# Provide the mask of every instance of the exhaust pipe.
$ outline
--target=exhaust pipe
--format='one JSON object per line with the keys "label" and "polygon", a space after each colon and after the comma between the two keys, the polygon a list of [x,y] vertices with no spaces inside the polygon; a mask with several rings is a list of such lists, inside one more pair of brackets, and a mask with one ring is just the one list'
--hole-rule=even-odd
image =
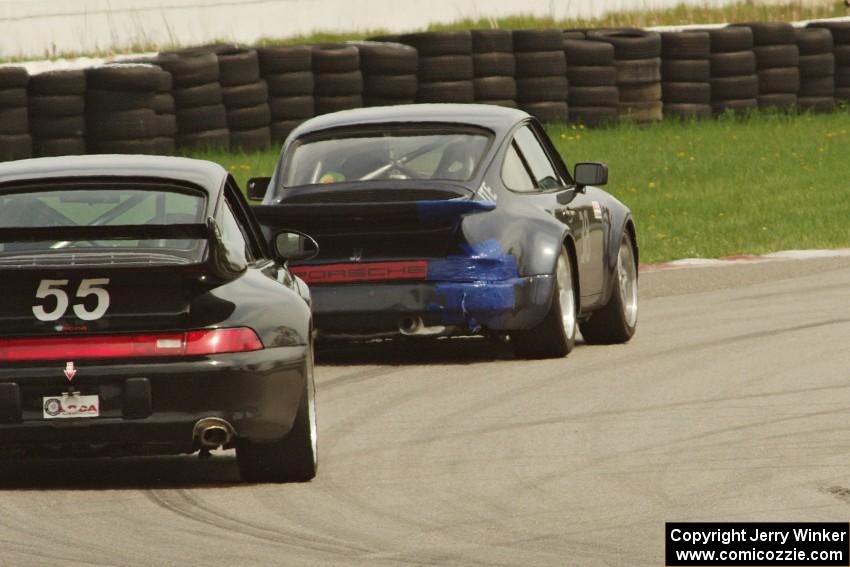
{"label": "exhaust pipe", "polygon": [[404,335],[418,335],[424,326],[422,319],[418,316],[406,316],[399,319],[398,328],[400,333]]}
{"label": "exhaust pipe", "polygon": [[210,417],[199,420],[194,427],[194,438],[198,440],[202,447],[209,449],[217,448],[228,444],[235,435],[235,431],[233,427],[230,423],[223,419],[215,417]]}

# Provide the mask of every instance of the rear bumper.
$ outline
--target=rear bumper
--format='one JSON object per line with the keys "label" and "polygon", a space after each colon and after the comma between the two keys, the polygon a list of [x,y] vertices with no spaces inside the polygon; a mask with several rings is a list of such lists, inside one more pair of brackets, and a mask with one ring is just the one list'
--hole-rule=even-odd
{"label": "rear bumper", "polygon": [[192,452],[200,447],[193,438],[195,422],[207,417],[221,418],[232,424],[238,437],[261,441],[281,438],[291,429],[305,384],[307,346],[264,349],[256,352],[210,356],[188,361],[147,360],[121,364],[105,364],[101,361],[79,361],[72,386],[83,395],[99,395],[100,417],[59,419],[44,419],[43,400],[69,390],[69,383],[63,374],[64,362],[6,366],[0,372],[0,448],[49,449],[67,453],[71,448],[124,454]]}
{"label": "rear bumper", "polygon": [[471,333],[532,328],[542,320],[548,310],[555,279],[551,274],[483,282],[430,282],[380,284],[370,283],[362,284],[312,285],[314,319],[317,329],[324,334],[344,333],[353,335],[397,332],[400,317],[420,316],[426,326],[454,326]]}

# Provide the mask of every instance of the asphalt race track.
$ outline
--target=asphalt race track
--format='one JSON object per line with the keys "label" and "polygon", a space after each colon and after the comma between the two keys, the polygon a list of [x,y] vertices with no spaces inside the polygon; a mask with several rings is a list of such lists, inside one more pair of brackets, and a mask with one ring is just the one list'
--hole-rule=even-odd
{"label": "asphalt race track", "polygon": [[501,346],[474,339],[338,350],[323,355],[318,372],[321,467],[315,482],[298,485],[242,485],[230,452],[203,462],[191,457],[0,463],[0,565],[484,565],[662,565],[664,521],[848,521],[850,500],[850,258],[650,272],[641,277],[641,313],[637,336],[629,345],[602,347],[579,346],[566,360],[519,361]]}

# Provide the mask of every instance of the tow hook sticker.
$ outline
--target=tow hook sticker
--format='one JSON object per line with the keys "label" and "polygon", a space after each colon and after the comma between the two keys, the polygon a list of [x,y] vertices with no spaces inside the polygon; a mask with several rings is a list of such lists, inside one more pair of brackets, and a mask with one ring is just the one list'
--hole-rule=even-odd
{"label": "tow hook sticker", "polygon": [[594,218],[598,220],[602,219],[602,208],[599,202],[597,201],[592,201],[592,206],[593,210]]}
{"label": "tow hook sticker", "polygon": [[67,362],[64,369],[64,373],[66,377],[69,381],[72,381],[77,371],[73,362]]}

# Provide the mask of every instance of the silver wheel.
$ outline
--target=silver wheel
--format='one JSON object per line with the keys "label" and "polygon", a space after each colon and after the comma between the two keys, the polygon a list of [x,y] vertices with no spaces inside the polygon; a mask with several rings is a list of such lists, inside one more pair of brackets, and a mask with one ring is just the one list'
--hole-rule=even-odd
{"label": "silver wheel", "polygon": [[569,259],[562,254],[559,258],[557,266],[558,298],[560,305],[562,325],[566,339],[570,342],[575,337],[577,320],[574,287],[572,279],[572,270],[569,264]]}
{"label": "silver wheel", "polygon": [[638,314],[638,293],[637,270],[633,251],[629,241],[625,239],[621,244],[618,256],[618,265],[617,272],[619,280],[619,287],[623,308],[624,317],[629,327],[634,327],[636,323]]}

